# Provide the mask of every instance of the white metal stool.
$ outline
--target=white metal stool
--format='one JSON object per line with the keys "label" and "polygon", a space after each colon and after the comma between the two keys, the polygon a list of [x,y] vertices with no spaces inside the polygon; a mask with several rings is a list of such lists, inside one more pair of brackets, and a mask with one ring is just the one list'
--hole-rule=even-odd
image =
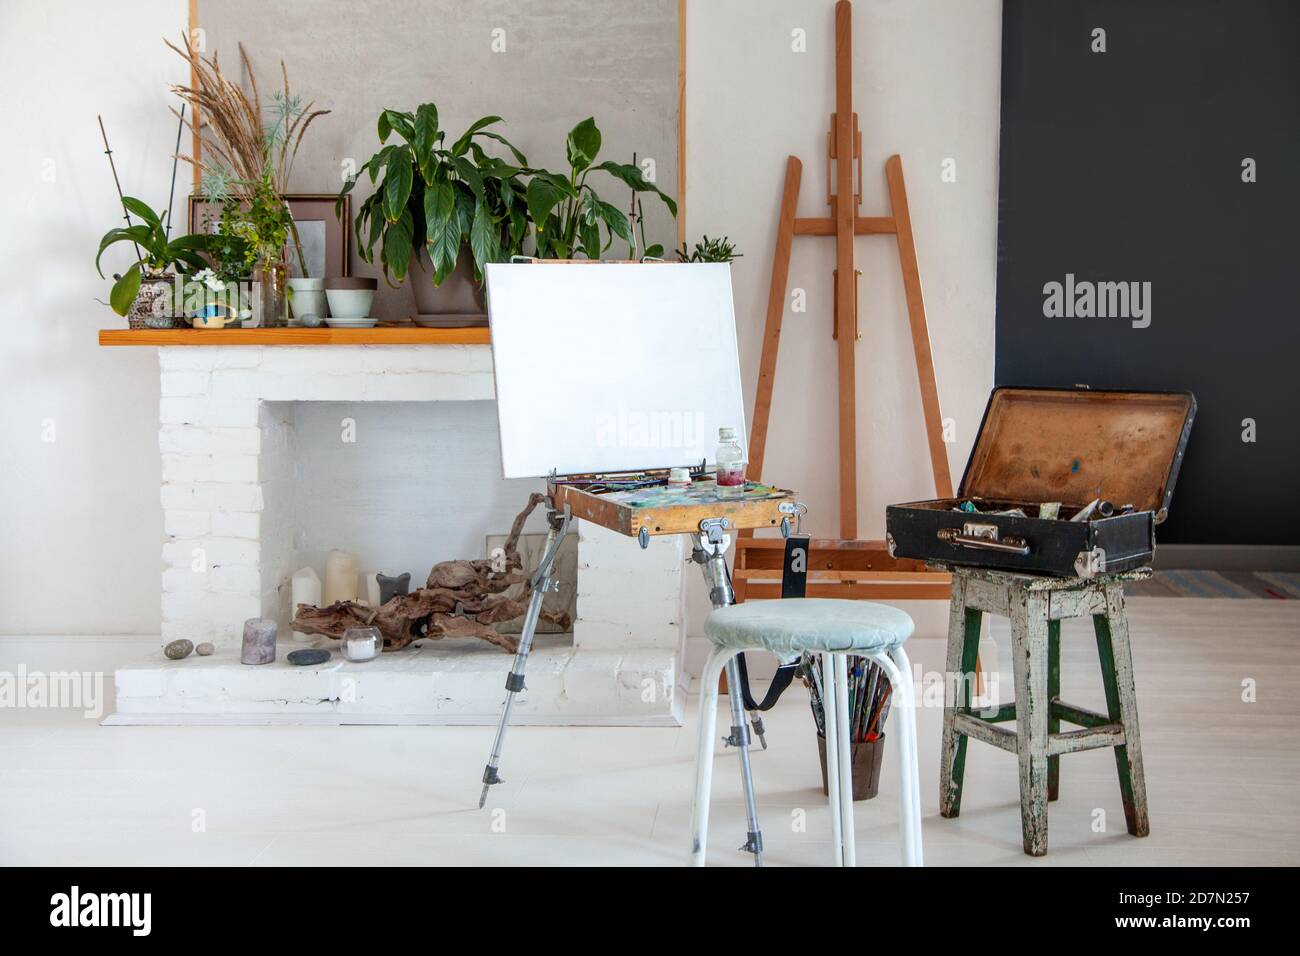
{"label": "white metal stool", "polygon": [[866,656],[881,666],[891,683],[895,700],[900,782],[900,831],[905,865],[922,866],[921,814],[916,743],[915,707],[910,664],[902,645],[915,627],[909,615],[888,605],[840,599],[793,599],[744,603],[715,609],[706,621],[705,632],[714,645],[701,677],[701,717],[692,818],[691,864],[704,866],[715,737],[719,677],[727,662],[743,651],[768,651],[786,660],[805,652],[822,655],[828,788],[832,820],[833,866],[855,866],[855,857],[847,668],[846,655]]}

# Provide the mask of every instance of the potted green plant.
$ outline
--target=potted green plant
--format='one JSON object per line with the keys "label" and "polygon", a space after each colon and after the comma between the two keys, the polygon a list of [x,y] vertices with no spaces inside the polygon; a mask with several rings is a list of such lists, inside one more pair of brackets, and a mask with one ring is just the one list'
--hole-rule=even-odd
{"label": "potted green plant", "polygon": [[[481,292],[484,265],[520,254],[529,228],[524,176],[528,161],[516,147],[490,127],[502,122],[499,116],[481,117],[448,145],[446,131],[440,128],[437,105],[425,102],[412,113],[385,109],[378,119],[378,136],[382,146],[341,189],[339,207],[363,172],[377,188],[358,208],[354,224],[358,251],[364,260],[373,263],[377,245],[381,267],[391,285],[414,273],[412,287],[419,316],[475,315],[483,311]],[[486,153],[479,139],[491,139],[509,148],[514,164]]]}
{"label": "potted green plant", "polygon": [[[256,77],[242,43],[238,49],[250,92],[224,75],[215,54],[205,59],[189,37],[182,39],[183,47],[166,43],[189,64],[193,86],[172,85],[171,89],[191,106],[190,118],[181,120],[204,139],[206,161],[183,157],[201,168],[204,196],[223,205],[223,219],[237,223],[255,258],[251,266],[252,290],[252,326],[285,325],[288,321],[289,264],[286,258],[286,245],[295,253],[300,277],[308,278],[307,265],[285,195],[295,159],[306,132],[314,120],[329,113],[291,93],[285,64],[280,62],[284,88],[272,92],[265,112]],[[197,129],[193,123],[196,116],[204,118]]]}
{"label": "potted green plant", "polygon": [[188,235],[169,240],[163,221],[166,212],[160,215],[141,200],[127,196],[120,200],[129,217],[132,213],[141,222],[109,230],[101,239],[95,262],[97,271],[103,277],[101,262],[103,253],[111,246],[121,242],[133,243],[138,259],[116,278],[108,299],[114,311],[127,318],[130,328],[167,328],[173,326],[175,311],[172,307],[170,270],[182,274],[188,269],[197,271],[207,267],[201,253],[207,249],[208,236]]}
{"label": "potted green plant", "polygon": [[[619,209],[600,197],[588,179],[593,171],[605,172],[633,190],[633,204],[637,203],[636,194],[643,192],[657,194],[675,218],[677,211],[676,203],[645,178],[638,166],[608,161],[596,163],[603,138],[593,118],[589,117],[576,125],[566,137],[567,173],[559,174],[540,169],[533,171],[527,189],[528,210],[535,227],[536,256],[543,258],[574,258],[581,254],[590,259],[599,259],[616,237],[628,242],[629,258],[638,258],[636,244],[628,217]],[[646,247],[642,236],[642,256],[662,256],[662,245]]]}
{"label": "potted green plant", "polygon": [[725,236],[719,239],[710,238],[706,233],[701,241],[696,243],[692,249],[688,249],[685,243],[677,252],[679,260],[688,263],[729,262],[743,255],[736,251],[735,245]]}

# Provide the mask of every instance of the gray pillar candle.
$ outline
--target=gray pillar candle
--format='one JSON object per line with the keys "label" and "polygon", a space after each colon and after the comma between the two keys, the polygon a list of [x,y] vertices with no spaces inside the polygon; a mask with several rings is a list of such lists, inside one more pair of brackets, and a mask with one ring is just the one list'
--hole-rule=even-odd
{"label": "gray pillar candle", "polygon": [[252,618],[244,622],[241,658],[243,664],[258,665],[274,662],[276,655],[276,645],[277,625],[275,621],[261,618]]}

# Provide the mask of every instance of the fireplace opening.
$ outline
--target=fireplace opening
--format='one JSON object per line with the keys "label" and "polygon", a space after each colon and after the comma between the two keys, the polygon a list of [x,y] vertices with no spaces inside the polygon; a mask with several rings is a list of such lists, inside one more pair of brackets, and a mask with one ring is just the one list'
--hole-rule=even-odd
{"label": "fireplace opening", "polygon": [[[259,474],[264,499],[261,533],[262,613],[278,621],[283,640],[291,633],[291,575],[302,567],[314,568],[323,581],[328,553],[334,548],[355,554],[362,574],[410,572],[412,589],[423,585],[433,565],[445,560],[489,557],[504,541],[513,520],[541,481],[502,479],[496,414],[493,402],[363,402],[289,401],[262,403],[259,418],[262,440]],[[560,590],[547,596],[548,606],[576,613],[577,535],[569,537],[558,561]],[[467,653],[501,654],[501,650],[475,638],[422,641],[422,653],[456,655]],[[519,546],[526,571],[535,566],[546,531],[541,508],[530,516]],[[559,634],[552,624],[539,627],[538,648],[572,647],[573,633]],[[495,625],[505,633],[518,633],[521,621]],[[335,642],[317,637],[324,647]],[[367,597],[363,581],[358,596]]]}

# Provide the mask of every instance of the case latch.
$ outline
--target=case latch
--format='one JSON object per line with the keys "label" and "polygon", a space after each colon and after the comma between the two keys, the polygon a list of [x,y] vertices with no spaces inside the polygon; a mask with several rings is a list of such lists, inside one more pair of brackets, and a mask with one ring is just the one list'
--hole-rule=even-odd
{"label": "case latch", "polygon": [[1014,536],[1001,537],[998,525],[979,522],[965,522],[961,528],[943,528],[938,530],[937,537],[941,540],[956,546],[1015,554],[1023,556],[1029,554],[1030,546],[1024,537]]}

